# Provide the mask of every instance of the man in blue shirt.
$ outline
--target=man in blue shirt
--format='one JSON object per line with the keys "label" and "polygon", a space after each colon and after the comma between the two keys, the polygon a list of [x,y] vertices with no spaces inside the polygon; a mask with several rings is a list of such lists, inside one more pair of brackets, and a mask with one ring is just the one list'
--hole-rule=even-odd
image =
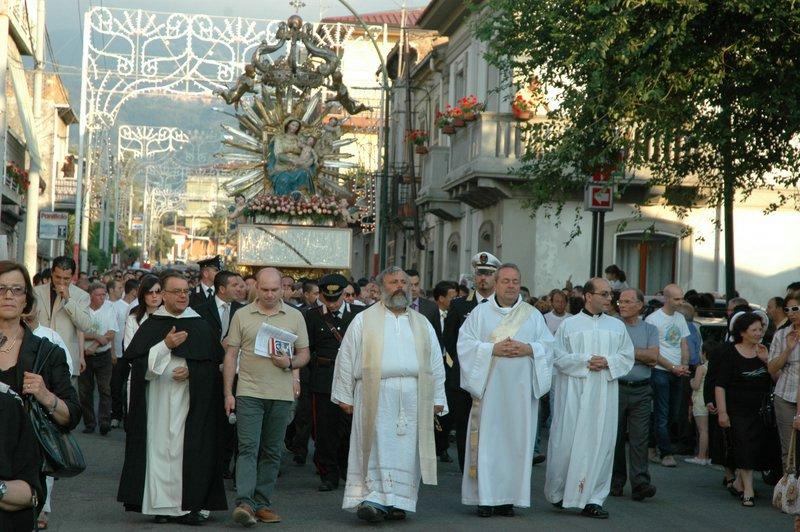
{"label": "man in blue shirt", "polygon": [[[649,429],[653,391],[650,385],[651,369],[658,361],[659,349],[659,333],[657,328],[641,319],[641,313],[644,306],[644,295],[639,289],[625,289],[620,294],[618,302],[619,314],[634,345],[635,363],[630,372],[619,379],[619,416],[610,494],[617,497],[622,496],[626,481],[630,478],[632,489],[632,498],[638,502],[655,495],[656,489],[650,482],[650,476],[648,470],[648,451]],[[626,463],[626,439],[629,447],[628,453],[630,460],[629,468]]]}

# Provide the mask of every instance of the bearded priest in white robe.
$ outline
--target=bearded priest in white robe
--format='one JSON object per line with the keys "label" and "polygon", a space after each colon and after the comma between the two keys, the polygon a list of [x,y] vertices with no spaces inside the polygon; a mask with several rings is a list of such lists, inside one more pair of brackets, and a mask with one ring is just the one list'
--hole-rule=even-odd
{"label": "bearded priest in white robe", "polygon": [[353,416],[343,509],[357,508],[358,518],[370,522],[405,519],[405,511],[415,511],[420,481],[429,484],[437,484],[436,458],[433,415],[448,413],[444,385],[445,376],[440,345],[434,329],[425,317],[410,308],[411,296],[408,276],[401,268],[391,267],[379,275],[376,281],[382,289],[381,300],[354,318],[343,339],[335,364],[331,400]]}
{"label": "bearded priest in white robe", "polygon": [[495,272],[495,295],[486,303],[478,306],[472,311],[459,331],[458,346],[461,374],[461,387],[473,396],[473,405],[470,414],[465,461],[462,483],[462,504],[478,506],[478,515],[485,518],[494,515],[512,516],[514,507],[530,507],[531,468],[537,429],[539,399],[550,389],[552,369],[552,336],[541,313],[520,297],[521,273],[515,264],[503,264]]}
{"label": "bearded priest in white robe", "polygon": [[628,373],[634,365],[634,347],[623,322],[604,313],[610,307],[612,291],[606,279],[594,278],[584,286],[585,306],[581,312],[564,320],[557,331],[554,358],[555,373],[551,403],[554,407],[549,441],[545,489],[546,498],[558,508],[580,508],[583,516],[601,519],[608,518],[609,514],[602,506],[610,491],[618,417],[618,379]]}

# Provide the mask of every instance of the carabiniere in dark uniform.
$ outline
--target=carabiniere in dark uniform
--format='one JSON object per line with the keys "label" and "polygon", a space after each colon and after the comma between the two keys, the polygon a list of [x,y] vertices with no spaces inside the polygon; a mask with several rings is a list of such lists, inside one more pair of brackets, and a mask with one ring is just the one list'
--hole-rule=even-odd
{"label": "carabiniere in dark uniform", "polygon": [[309,382],[312,399],[313,430],[316,448],[314,458],[314,462],[321,479],[320,491],[330,491],[337,488],[340,479],[345,479],[352,418],[331,401],[331,392],[335,361],[343,336],[354,317],[363,307],[351,306],[343,301],[342,295],[347,283],[346,277],[336,274],[331,274],[322,278],[319,283],[323,305],[307,311],[305,315],[311,353]]}

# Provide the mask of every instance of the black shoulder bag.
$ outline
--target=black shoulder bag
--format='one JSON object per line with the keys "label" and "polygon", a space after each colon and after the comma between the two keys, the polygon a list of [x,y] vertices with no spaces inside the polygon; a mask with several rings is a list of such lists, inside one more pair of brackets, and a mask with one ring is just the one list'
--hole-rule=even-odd
{"label": "black shoulder bag", "polygon": [[[38,440],[43,459],[43,474],[57,478],[67,478],[75,476],[84,471],[86,467],[85,459],[73,435],[58,425],[33,396],[29,394],[27,398],[29,413],[34,432]],[[48,341],[42,341],[37,352],[33,367],[33,373],[41,374],[42,369],[56,347]]]}

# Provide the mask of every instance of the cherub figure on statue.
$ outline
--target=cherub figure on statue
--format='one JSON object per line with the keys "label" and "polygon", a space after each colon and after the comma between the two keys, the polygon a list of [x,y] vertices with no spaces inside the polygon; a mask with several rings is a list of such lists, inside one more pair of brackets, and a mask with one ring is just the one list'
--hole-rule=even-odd
{"label": "cherub figure on statue", "polygon": [[298,161],[298,166],[309,168],[316,165],[318,161],[318,157],[314,147],[316,143],[316,138],[312,136],[308,136],[304,141]]}
{"label": "cherub figure on statue", "polygon": [[234,109],[238,111],[241,98],[247,93],[255,93],[255,68],[251,63],[245,66],[244,73],[238,77],[236,84],[232,87],[224,90],[220,89],[213,91],[213,93],[222,97],[228,105],[233,104]]}
{"label": "cherub figure on statue", "polygon": [[337,94],[330,99],[340,103],[342,106],[349,114],[353,115],[371,109],[365,105],[354,100],[349,94],[349,90],[343,82],[343,76],[340,71],[336,71],[331,76],[332,84],[326,87]]}

